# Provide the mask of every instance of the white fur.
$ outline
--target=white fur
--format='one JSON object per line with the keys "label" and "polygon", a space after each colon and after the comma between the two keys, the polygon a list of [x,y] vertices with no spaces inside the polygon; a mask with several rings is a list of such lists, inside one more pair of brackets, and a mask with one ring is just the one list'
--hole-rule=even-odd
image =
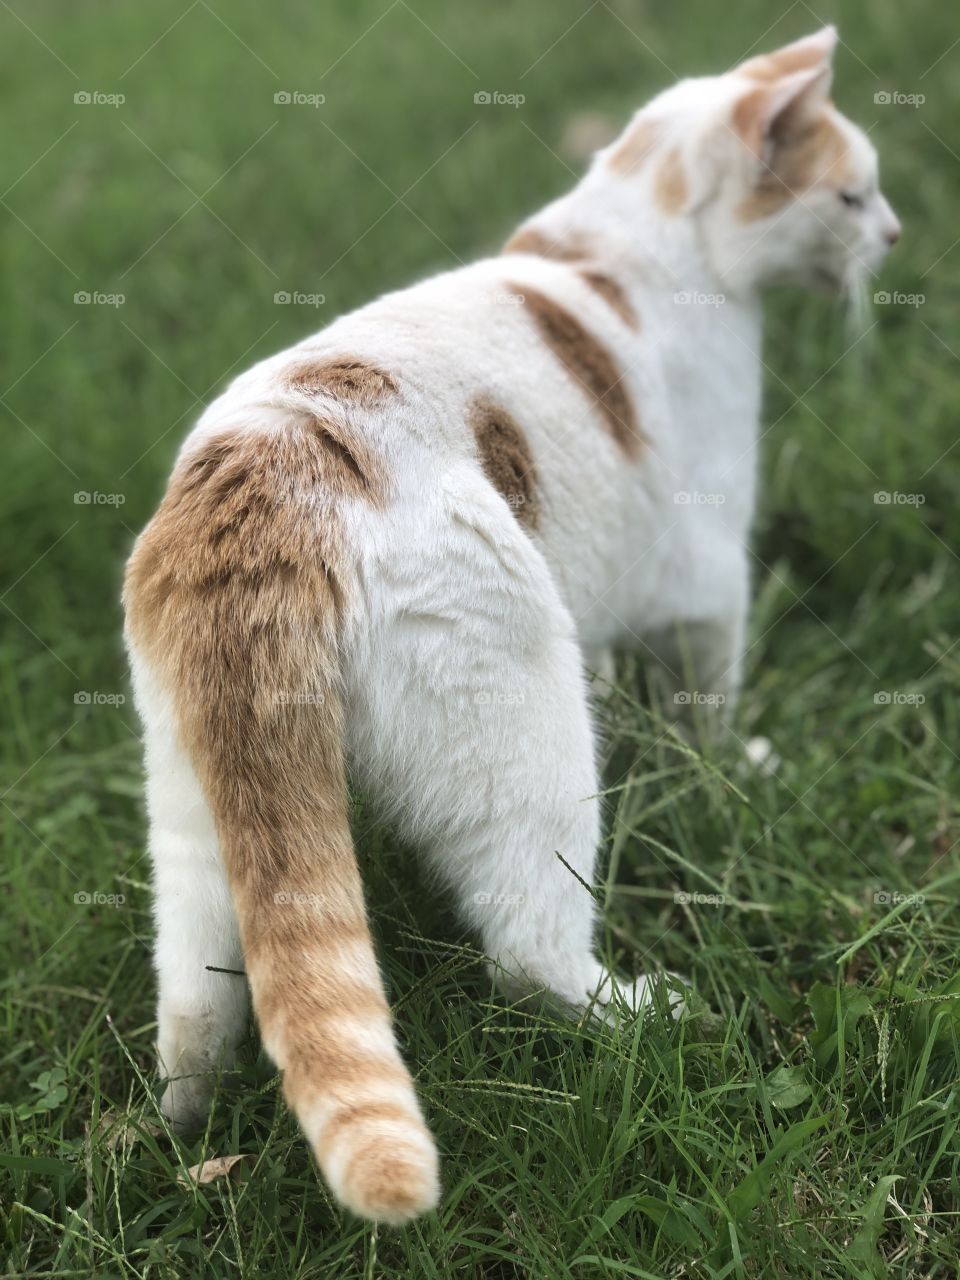
{"label": "white fur", "polygon": [[[401,391],[377,412],[348,411],[389,476],[390,498],[382,510],[344,503],[348,617],[343,642],[349,754],[354,778],[420,848],[503,973],[578,1006],[609,994],[609,978],[593,954],[595,911],[591,896],[576,877],[592,883],[600,828],[597,770],[583,659],[603,665],[613,647],[641,647],[666,663],[668,687],[721,696],[729,717],[738,689],[749,589],[748,535],[754,504],[761,380],[761,288],[776,279],[845,278],[856,261],[875,269],[896,224],[876,185],[876,160],[864,134],[845,121],[865,208],[851,212],[827,184],[770,219],[743,225],[732,216],[760,164],[727,128],[732,107],[750,85],[736,72],[674,86],[644,110],[682,150],[691,208],[677,216],[661,212],[651,194],[655,157],[624,177],[602,152],[579,186],[529,222],[549,237],[585,236],[624,289],[641,323],[635,332],[566,264],[520,253],[482,261],[383,297],[239,377],[203,417],[183,448],[226,426],[262,432],[288,416],[278,376],[306,356],[356,356],[391,372]],[[137,697],[147,728],[151,847],[156,868],[161,1055],[168,1070],[212,1064],[219,1044],[236,1044],[244,1011],[236,979],[205,972],[205,962],[240,967],[239,949],[211,821],[192,770],[174,743],[171,712],[133,653]],[[514,288],[534,287],[572,311],[616,359],[648,440],[637,461],[627,461],[589,397],[545,345],[525,308],[509,300]],[[490,395],[520,423],[534,457],[541,510],[539,529],[530,536],[483,474],[464,415],[475,393]],[[671,641],[678,623],[687,629],[687,670]],[[632,999],[649,998],[641,977]],[[181,1029],[193,1017],[195,1043]]]}

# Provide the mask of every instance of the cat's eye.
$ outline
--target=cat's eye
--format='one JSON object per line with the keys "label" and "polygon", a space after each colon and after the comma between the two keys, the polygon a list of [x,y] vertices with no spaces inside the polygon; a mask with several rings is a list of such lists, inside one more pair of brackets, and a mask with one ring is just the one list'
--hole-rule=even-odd
{"label": "cat's eye", "polygon": [[841,200],[847,207],[859,209],[862,208],[864,203],[862,197],[850,192],[840,191],[839,194]]}

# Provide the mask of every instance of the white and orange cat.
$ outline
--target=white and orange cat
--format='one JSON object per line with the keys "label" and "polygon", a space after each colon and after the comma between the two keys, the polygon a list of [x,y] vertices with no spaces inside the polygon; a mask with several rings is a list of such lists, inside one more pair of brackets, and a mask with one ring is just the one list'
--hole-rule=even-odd
{"label": "white and orange cat", "polygon": [[[438,1157],[396,1042],[368,926],[349,822],[348,776],[384,810],[451,891],[510,990],[544,989],[572,1007],[611,1002],[616,981],[595,957],[593,901],[569,870],[592,883],[600,831],[596,750],[584,669],[603,666],[612,647],[643,642],[679,687],[680,665],[667,640],[680,623],[689,642],[683,685],[730,709],[737,692],[749,590],[747,538],[754,505],[761,381],[761,290],[777,281],[843,289],[878,266],[900,229],[879,187],[873,146],[830,102],[833,27],[718,76],[680,82],[643,108],[573,190],[522,225],[502,254],[383,297],[239,377],[205,413],[183,446],[161,507],[136,544],[125,579],[127,636],[146,745],[151,851],[155,869],[160,1064],[168,1079],[163,1108],[178,1127],[203,1122],[218,1064],[229,1062],[247,1022],[246,982],[216,969],[245,969],[264,1044],[335,1196],[358,1215],[398,1223],[437,1204]],[[650,996],[643,976],[624,993],[635,1008]]]}

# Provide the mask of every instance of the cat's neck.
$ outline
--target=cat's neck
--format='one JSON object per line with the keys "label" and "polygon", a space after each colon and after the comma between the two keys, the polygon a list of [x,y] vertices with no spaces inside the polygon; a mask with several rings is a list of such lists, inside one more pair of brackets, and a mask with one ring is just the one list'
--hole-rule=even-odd
{"label": "cat's neck", "polygon": [[[527,221],[510,247],[521,249],[539,244],[537,251],[562,260],[595,259],[611,272],[617,272],[625,285],[633,282],[669,293],[691,292],[724,293],[724,282],[710,264],[696,219],[667,213],[660,208],[652,192],[638,200],[637,187],[594,169],[570,192],[551,203]],[[760,305],[755,295],[740,299],[751,307]]]}

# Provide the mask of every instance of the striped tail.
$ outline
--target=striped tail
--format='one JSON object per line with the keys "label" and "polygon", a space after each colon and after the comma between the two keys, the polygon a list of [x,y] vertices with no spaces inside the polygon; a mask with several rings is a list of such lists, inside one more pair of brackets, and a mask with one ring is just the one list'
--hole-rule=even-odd
{"label": "striped tail", "polygon": [[128,568],[125,591],[129,638],[174,697],[179,729],[212,808],[237,914],[253,1002],[265,1047],[282,1072],[284,1090],[337,1200],[360,1216],[397,1224],[435,1206],[439,1194],[437,1154],[397,1047],[371,939],[348,821],[338,650],[345,599],[338,503],[343,496],[377,502],[379,489],[367,461],[333,425],[310,418],[262,431],[225,431],[204,441],[180,463],[158,512],[137,543]]}

